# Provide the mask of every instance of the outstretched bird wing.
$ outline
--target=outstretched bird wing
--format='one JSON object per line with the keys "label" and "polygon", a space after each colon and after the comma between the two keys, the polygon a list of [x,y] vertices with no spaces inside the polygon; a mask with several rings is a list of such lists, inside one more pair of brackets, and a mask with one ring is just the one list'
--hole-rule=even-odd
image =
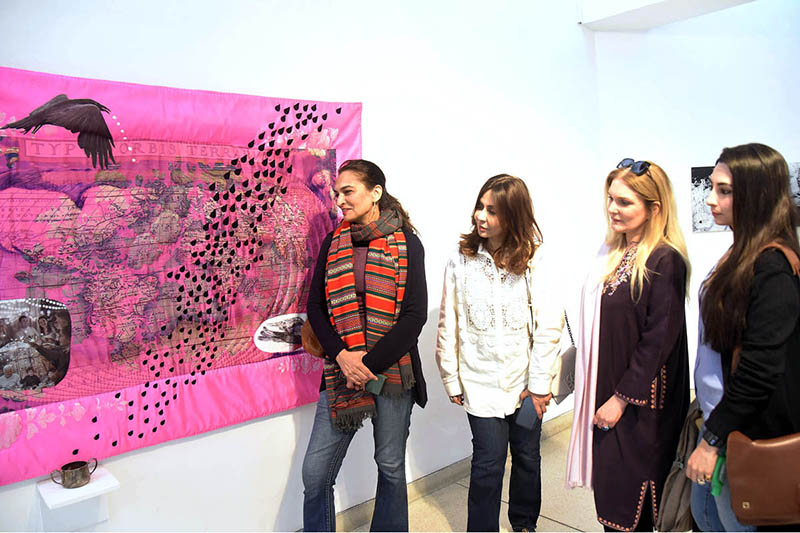
{"label": "outstretched bird wing", "polygon": [[34,133],[43,125],[48,124],[63,127],[74,133],[78,133],[78,144],[91,159],[94,167],[106,168],[109,161],[115,162],[112,153],[113,139],[102,115],[102,111],[109,112],[108,108],[91,99],[80,99],[70,100],[64,95],[58,95],[42,106],[36,109],[27,118],[6,125],[1,129],[10,128],[23,129],[26,133],[32,128]]}
{"label": "outstretched bird wing", "polygon": [[32,129],[35,134],[44,124],[53,124],[58,125],[48,120],[48,114],[50,110],[65,102],[69,101],[66,95],[62,94],[56,96],[44,104],[33,111],[25,118],[15,122],[7,124],[0,129],[22,129],[26,134]]}

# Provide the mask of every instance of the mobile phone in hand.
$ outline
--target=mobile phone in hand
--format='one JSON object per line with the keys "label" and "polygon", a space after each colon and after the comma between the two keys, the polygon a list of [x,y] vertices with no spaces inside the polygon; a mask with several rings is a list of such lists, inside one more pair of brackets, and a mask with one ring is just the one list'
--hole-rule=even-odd
{"label": "mobile phone in hand", "polygon": [[522,427],[529,430],[533,429],[538,420],[538,415],[536,409],[530,396],[526,396],[516,416],[515,423]]}
{"label": "mobile phone in hand", "polygon": [[384,384],[386,380],[386,376],[382,374],[377,375],[378,380],[371,380],[366,383],[365,388],[366,391],[376,395],[379,395],[382,390]]}

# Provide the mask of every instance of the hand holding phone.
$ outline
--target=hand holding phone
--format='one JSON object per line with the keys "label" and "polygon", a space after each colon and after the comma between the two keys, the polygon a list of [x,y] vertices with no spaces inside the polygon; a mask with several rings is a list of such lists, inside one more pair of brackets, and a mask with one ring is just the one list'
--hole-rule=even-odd
{"label": "hand holding phone", "polygon": [[531,430],[539,420],[539,417],[532,399],[528,394],[524,399],[515,419],[516,424],[526,429]]}
{"label": "hand holding phone", "polygon": [[386,380],[386,376],[382,374],[378,374],[376,380],[371,380],[366,382],[365,389],[366,391],[376,395],[379,395],[382,390],[384,384]]}

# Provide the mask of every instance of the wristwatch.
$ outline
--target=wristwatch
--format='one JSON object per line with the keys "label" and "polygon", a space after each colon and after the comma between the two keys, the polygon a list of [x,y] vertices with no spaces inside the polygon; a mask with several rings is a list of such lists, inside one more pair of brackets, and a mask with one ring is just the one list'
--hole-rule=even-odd
{"label": "wristwatch", "polygon": [[707,442],[710,446],[718,448],[722,445],[722,439],[716,435],[708,429],[705,429],[702,435],[703,440]]}

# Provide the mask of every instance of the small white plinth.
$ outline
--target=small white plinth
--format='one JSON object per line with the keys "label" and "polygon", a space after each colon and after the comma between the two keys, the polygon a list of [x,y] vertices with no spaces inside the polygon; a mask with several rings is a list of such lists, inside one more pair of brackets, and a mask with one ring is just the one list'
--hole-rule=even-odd
{"label": "small white plinth", "polygon": [[40,497],[40,507],[41,525],[43,531],[72,531],[94,525],[109,519],[107,494],[120,488],[120,483],[108,470],[99,466],[92,475],[88,484],[78,488],[66,489],[49,479],[43,480],[36,484]]}
{"label": "small white plinth", "polygon": [[102,467],[97,467],[95,471],[91,476],[89,483],[81,487],[67,489],[49,479],[41,481],[37,484],[38,490],[43,500],[49,509],[53,510],[85,500],[93,498],[113,491],[119,489],[120,485],[119,481],[106,469]]}

